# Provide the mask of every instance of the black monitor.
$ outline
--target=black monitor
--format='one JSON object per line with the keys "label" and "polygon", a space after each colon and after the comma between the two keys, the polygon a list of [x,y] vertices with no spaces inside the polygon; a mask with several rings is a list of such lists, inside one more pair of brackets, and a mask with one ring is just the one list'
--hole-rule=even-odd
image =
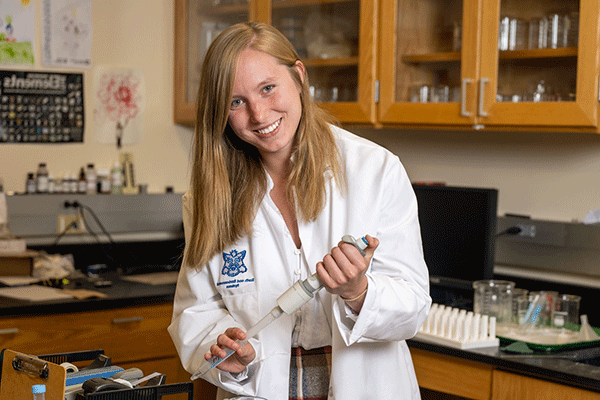
{"label": "black monitor", "polygon": [[418,204],[419,219],[423,243],[424,257],[429,270],[431,290],[434,302],[450,304],[448,292],[451,296],[465,297],[470,301],[473,281],[493,278],[498,191],[494,189],[413,184]]}

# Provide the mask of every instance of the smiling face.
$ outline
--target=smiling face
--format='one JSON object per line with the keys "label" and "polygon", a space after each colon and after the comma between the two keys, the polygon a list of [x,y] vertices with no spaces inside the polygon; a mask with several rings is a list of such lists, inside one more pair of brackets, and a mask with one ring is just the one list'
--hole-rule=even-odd
{"label": "smiling face", "polygon": [[[302,106],[300,95],[301,89],[292,76],[292,71],[286,66],[279,63],[275,57],[263,52],[247,48],[239,56],[233,88],[228,120],[231,127],[237,136],[243,141],[256,147],[264,160],[276,159],[285,160],[289,159],[293,148],[295,135],[301,118]],[[304,75],[304,66],[298,61],[294,67],[302,78]]]}

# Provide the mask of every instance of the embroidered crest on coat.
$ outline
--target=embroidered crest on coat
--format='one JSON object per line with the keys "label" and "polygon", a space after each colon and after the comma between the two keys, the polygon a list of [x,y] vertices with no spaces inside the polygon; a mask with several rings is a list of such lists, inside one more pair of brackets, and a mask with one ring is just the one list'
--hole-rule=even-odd
{"label": "embroidered crest on coat", "polygon": [[246,254],[246,250],[239,252],[235,249],[228,253],[223,252],[224,265],[222,270],[222,274],[234,277],[242,273],[247,272],[247,268],[244,264],[243,260],[244,260]]}

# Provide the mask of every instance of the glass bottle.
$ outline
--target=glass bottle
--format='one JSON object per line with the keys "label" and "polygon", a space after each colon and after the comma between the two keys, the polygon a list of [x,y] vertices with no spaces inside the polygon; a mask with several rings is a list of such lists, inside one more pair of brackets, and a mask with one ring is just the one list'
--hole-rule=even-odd
{"label": "glass bottle", "polygon": [[121,194],[123,187],[123,173],[121,165],[119,162],[115,162],[115,163],[111,172],[111,194]]}
{"label": "glass bottle", "polygon": [[39,385],[33,385],[32,388],[33,400],[45,400],[46,385],[42,384],[37,384]]}
{"label": "glass bottle", "polygon": [[96,194],[97,192],[97,177],[93,163],[88,163],[87,166],[85,174],[86,184],[86,193],[89,194]]}
{"label": "glass bottle", "polygon": [[97,184],[98,192],[102,194],[110,194],[111,192],[111,186],[110,171],[107,169],[103,168],[98,170],[98,182]]}
{"label": "glass bottle", "polygon": [[85,171],[83,167],[81,167],[78,180],[77,181],[77,193],[84,194],[86,194],[87,190],[87,186],[86,177]]}
{"label": "glass bottle", "polygon": [[36,192],[36,181],[33,172],[29,172],[27,175],[26,186],[25,190],[26,194],[35,194]]}
{"label": "glass bottle", "polygon": [[36,193],[48,193],[48,176],[49,174],[45,163],[39,163],[39,165],[36,174]]}

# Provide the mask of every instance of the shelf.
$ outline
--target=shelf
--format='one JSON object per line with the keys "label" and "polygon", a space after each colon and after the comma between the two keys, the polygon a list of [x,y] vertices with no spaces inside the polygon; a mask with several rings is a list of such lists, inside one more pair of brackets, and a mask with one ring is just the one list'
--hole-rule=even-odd
{"label": "shelf", "polygon": [[243,4],[239,4],[221,5],[216,6],[206,5],[200,5],[197,10],[199,15],[203,16],[218,15],[234,15],[242,13],[248,15],[249,11],[249,6],[248,2]]}
{"label": "shelf", "polygon": [[564,47],[566,48],[548,49],[525,50],[505,51],[499,51],[499,59],[522,59],[545,58],[552,58],[577,57],[578,47]]}
{"label": "shelf", "polygon": [[[499,51],[499,57],[501,60],[522,59],[556,58],[577,57],[578,47],[566,47],[568,48],[548,49],[525,50],[505,51]],[[461,59],[461,52],[440,52],[438,53],[431,53],[415,55],[407,55],[402,57],[402,62],[410,64],[445,62],[454,61],[459,62]]]}
{"label": "shelf", "polygon": [[319,59],[313,58],[304,59],[303,62],[306,67],[327,67],[350,66],[357,66],[359,61],[357,57],[347,57],[345,58]]}
{"label": "shelf", "polygon": [[358,0],[278,0],[274,0],[272,3],[272,9],[278,9],[291,8],[311,6],[320,6],[328,4],[345,3],[358,3]]}

